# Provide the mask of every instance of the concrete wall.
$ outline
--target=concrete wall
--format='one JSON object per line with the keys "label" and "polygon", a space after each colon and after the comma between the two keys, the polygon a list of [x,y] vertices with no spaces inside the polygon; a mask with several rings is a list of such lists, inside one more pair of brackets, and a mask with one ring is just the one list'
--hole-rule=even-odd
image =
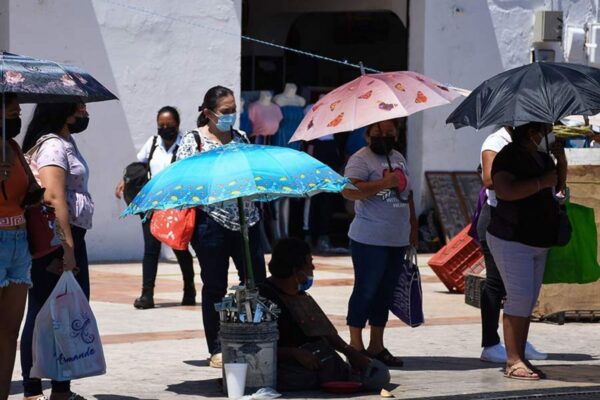
{"label": "concrete wall", "polygon": [[[121,260],[142,258],[142,238],[139,219],[132,217],[120,221],[118,217],[125,204],[113,196],[114,187],[121,176],[124,166],[135,159],[135,154],[149,136],[156,133],[156,111],[165,104],[177,106],[182,114],[182,129],[194,128],[198,107],[206,90],[216,84],[226,85],[239,93],[241,5],[240,0],[178,0],[176,4],[159,0],[129,0],[121,3],[150,10],[160,15],[177,18],[233,33],[233,36],[224,35],[195,26],[119,7],[112,3],[101,0],[10,0],[10,51],[21,54],[80,65],[120,97],[120,102],[93,103],[88,106],[91,116],[89,130],[75,137],[91,168],[90,190],[96,203],[94,226],[87,236],[88,249],[91,260]],[[23,118],[25,125],[30,119],[26,108]]]}
{"label": "concrete wall", "polygon": [[0,0],[0,50],[8,50],[9,46],[9,0]]}
{"label": "concrete wall", "polygon": [[[536,10],[555,10],[564,12],[565,24],[583,27],[584,23],[592,21],[596,14],[595,2],[591,0],[567,1],[533,0],[494,0],[482,1],[460,0],[423,0],[410,2],[409,69],[421,72],[442,82],[471,90],[488,78],[504,70],[520,66],[529,62],[533,38],[534,14]],[[445,124],[446,117],[461,101],[457,100],[451,105],[437,108],[409,117],[408,158],[414,176],[421,177],[421,182],[415,182],[416,193],[421,195],[419,210],[431,204],[423,173],[432,170],[473,170],[478,166],[480,146],[490,129],[477,132],[469,127],[456,130]],[[562,58],[561,42],[549,46],[556,49],[559,62]]]}

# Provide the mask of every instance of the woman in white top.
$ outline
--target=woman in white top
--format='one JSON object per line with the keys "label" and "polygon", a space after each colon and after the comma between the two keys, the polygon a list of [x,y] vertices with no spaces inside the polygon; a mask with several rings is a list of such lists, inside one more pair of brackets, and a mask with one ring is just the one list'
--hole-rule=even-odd
{"label": "woman in white top", "polygon": [[[157,114],[157,135],[150,137],[137,155],[138,161],[149,164],[151,177],[155,175],[175,161],[177,152],[181,142],[181,133],[179,132],[180,118],[178,111],[174,107],[166,106],[160,109]],[[154,308],[153,294],[161,248],[161,242],[150,233],[150,217],[142,223],[144,242],[143,273],[143,280],[142,295],[134,301],[134,306],[139,309]],[[196,305],[196,292],[194,282],[193,257],[188,250],[177,250],[173,249],[182,273],[184,284],[182,305]],[[121,198],[125,184],[121,180],[116,190],[116,197]]]}

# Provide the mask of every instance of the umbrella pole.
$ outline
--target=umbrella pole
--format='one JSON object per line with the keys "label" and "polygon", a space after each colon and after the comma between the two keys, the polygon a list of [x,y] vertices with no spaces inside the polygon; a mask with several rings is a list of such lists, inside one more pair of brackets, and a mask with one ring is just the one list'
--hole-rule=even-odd
{"label": "umbrella pole", "polygon": [[242,241],[244,257],[246,272],[246,284],[248,289],[254,289],[255,284],[254,280],[254,276],[252,263],[250,251],[249,238],[248,226],[246,221],[244,207],[244,203],[242,197],[238,197],[237,202],[239,215],[240,231],[242,235]]}
{"label": "umbrella pole", "polygon": [[6,121],[5,113],[6,109],[5,100],[5,93],[3,89],[2,94],[2,163],[6,163],[6,124],[5,119]]}
{"label": "umbrella pole", "polygon": [[[6,148],[7,144],[6,137],[6,119],[5,112],[6,114],[5,93],[3,89],[2,94],[2,164],[6,163]],[[2,194],[5,200],[8,200],[6,189],[6,184],[4,178],[4,176],[1,183],[1,188]]]}

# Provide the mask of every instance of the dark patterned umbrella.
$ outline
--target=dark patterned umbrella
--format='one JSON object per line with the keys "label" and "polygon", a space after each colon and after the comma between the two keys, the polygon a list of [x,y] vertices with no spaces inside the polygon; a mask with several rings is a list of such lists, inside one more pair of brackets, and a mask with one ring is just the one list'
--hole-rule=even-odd
{"label": "dark patterned umbrella", "polygon": [[476,88],[454,111],[447,119],[445,123],[452,123],[455,128],[470,126],[478,129],[488,126],[502,125],[517,126],[530,122],[554,123],[564,117],[571,115],[583,115],[590,116],[600,112],[600,69],[576,64],[543,62],[537,62],[506,71],[489,79]]}
{"label": "dark patterned umbrella", "polygon": [[4,52],[0,52],[0,93],[16,93],[20,103],[76,102],[94,102],[117,99],[117,97],[108,90],[88,73],[80,68],[51,61],[32,58]]}

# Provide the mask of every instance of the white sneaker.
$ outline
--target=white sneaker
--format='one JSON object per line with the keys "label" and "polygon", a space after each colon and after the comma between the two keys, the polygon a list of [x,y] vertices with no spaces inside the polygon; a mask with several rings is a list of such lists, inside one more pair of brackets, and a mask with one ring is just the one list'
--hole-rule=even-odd
{"label": "white sneaker", "polygon": [[481,353],[480,360],[482,361],[501,364],[506,363],[507,359],[506,351],[504,347],[500,343],[493,346],[485,347]]}
{"label": "white sneaker", "polygon": [[527,342],[526,341],[525,354],[525,358],[528,360],[545,360],[549,357],[547,353],[540,352],[537,350],[535,348],[531,343]]}

